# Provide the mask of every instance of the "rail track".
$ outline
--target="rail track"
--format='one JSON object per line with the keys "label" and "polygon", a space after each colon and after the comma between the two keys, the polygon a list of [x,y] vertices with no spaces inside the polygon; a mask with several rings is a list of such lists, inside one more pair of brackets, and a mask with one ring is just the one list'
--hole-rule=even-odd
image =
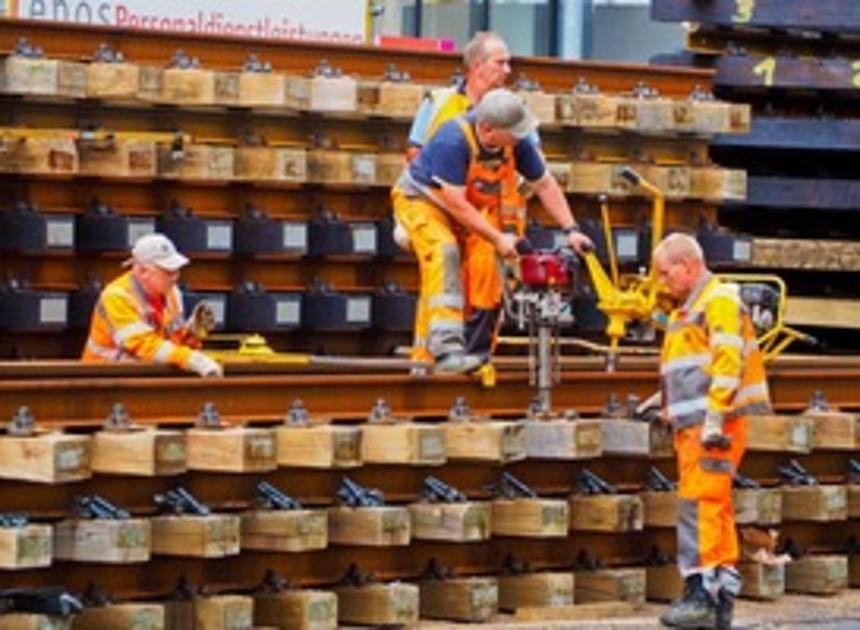
{"label": "rail track", "polygon": [[[123,365],[84,366],[73,361],[0,362],[0,418],[8,418],[20,405],[30,406],[39,421],[51,425],[99,427],[112,404],[122,401],[139,423],[191,424],[204,401],[214,402],[225,418],[250,422],[272,422],[281,419],[292,401],[300,397],[310,411],[340,420],[355,420],[366,416],[377,399],[385,398],[395,412],[421,417],[444,417],[456,396],[465,396],[473,409],[493,415],[515,417],[525,411],[535,391],[530,384],[525,359],[499,357],[496,386],[486,387],[478,379],[466,376],[409,376],[405,368],[346,373],[342,369],[326,368],[307,369],[269,364],[228,364],[226,379],[208,380],[153,366]],[[814,390],[823,390],[833,404],[847,408],[860,408],[860,356],[827,356],[788,355],[779,358],[769,369],[771,392],[778,411],[802,411]],[[616,372],[606,373],[601,359],[568,357],[562,360],[562,380],[552,394],[557,407],[591,415],[601,410],[609,394],[647,396],[657,389],[656,357],[624,358]]]}

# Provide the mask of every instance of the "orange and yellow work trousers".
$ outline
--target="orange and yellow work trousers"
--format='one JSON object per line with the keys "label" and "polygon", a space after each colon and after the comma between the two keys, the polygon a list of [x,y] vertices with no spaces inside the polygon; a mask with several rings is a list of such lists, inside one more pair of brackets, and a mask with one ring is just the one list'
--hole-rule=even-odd
{"label": "orange and yellow work trousers", "polygon": [[702,423],[676,430],[674,437],[679,477],[677,542],[679,567],[683,578],[699,572],[703,575],[705,585],[714,595],[721,587],[736,595],[740,587],[740,579],[734,567],[739,557],[739,549],[732,498],[732,479],[739,466],[746,446],[746,417],[738,417],[724,422],[724,433],[732,439],[729,450],[707,449],[701,444]]}
{"label": "orange and yellow work trousers", "polygon": [[[497,297],[490,302],[485,296],[501,295],[501,284],[493,245],[476,235],[465,235],[444,210],[421,196],[408,194],[396,186],[392,190],[392,199],[396,218],[408,233],[419,265],[420,287],[416,312],[412,358],[416,360],[427,360],[465,351],[464,320],[466,305],[479,308],[491,308],[498,303]],[[487,212],[485,216],[494,226],[499,227],[498,213]]]}

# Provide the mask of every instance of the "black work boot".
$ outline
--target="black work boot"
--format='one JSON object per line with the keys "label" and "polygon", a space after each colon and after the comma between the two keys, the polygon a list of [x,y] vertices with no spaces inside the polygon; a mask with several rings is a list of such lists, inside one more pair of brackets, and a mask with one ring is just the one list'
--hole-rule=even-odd
{"label": "black work boot", "polygon": [[682,598],[674,602],[660,618],[660,622],[665,626],[683,628],[714,628],[716,623],[716,606],[711,596],[704,587],[702,575],[695,574],[685,578],[685,590]]}
{"label": "black work boot", "polygon": [[729,630],[732,626],[732,620],[734,605],[734,595],[724,588],[719,590],[715,612],[716,620],[715,628],[718,630]]}

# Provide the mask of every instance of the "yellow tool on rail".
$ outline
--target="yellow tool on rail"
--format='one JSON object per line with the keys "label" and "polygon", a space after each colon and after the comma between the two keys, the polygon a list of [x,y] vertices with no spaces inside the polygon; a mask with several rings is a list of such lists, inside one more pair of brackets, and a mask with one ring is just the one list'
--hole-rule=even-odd
{"label": "yellow tool on rail", "polygon": [[[608,275],[593,250],[583,256],[598,299],[597,307],[607,316],[606,334],[610,345],[606,348],[609,369],[614,367],[615,358],[621,352],[620,341],[625,338],[630,323],[636,321],[648,324],[660,324],[655,318],[665,312],[662,307],[663,296],[653,254],[664,235],[665,223],[665,198],[662,190],[629,167],[623,167],[620,174],[631,186],[646,191],[653,199],[651,242],[652,259],[647,273],[635,275],[619,275],[617,259],[614,249],[607,199],[602,199],[601,212],[610,270]],[[766,361],[772,360],[795,340],[812,340],[808,335],[787,326],[784,320],[787,298],[786,284],[779,276],[762,274],[716,274],[720,278],[740,285],[742,293],[746,287],[752,295],[764,293],[763,299],[770,299],[769,309],[753,305],[753,320],[759,334],[758,340]],[[772,287],[769,292],[764,287]]]}
{"label": "yellow tool on rail", "polygon": [[289,353],[277,352],[270,347],[264,337],[258,334],[217,334],[209,336],[207,340],[220,344],[227,343],[237,344],[233,347],[218,349],[214,348],[205,350],[207,355],[222,362],[251,363],[265,363],[296,366],[307,366],[311,364],[310,355],[305,353]]}
{"label": "yellow tool on rail", "polygon": [[396,357],[381,357],[326,355],[294,352],[280,352],[271,348],[264,337],[258,334],[215,334],[206,337],[205,354],[227,365],[262,364],[284,368],[307,368],[311,367],[328,371],[341,371],[346,370],[362,372],[405,371],[417,374],[429,373],[430,366],[424,363]]}

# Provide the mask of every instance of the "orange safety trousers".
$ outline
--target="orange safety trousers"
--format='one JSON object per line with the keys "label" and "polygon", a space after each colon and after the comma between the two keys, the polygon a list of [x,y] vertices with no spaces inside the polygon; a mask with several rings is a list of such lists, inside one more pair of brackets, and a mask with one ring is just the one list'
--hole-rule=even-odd
{"label": "orange safety trousers", "polygon": [[674,438],[679,478],[677,543],[679,568],[684,577],[701,570],[717,567],[733,567],[739,559],[739,549],[732,498],[732,479],[739,466],[746,446],[746,417],[740,417],[724,422],[724,433],[732,439],[729,450],[707,449],[700,442],[702,423],[676,430]]}

